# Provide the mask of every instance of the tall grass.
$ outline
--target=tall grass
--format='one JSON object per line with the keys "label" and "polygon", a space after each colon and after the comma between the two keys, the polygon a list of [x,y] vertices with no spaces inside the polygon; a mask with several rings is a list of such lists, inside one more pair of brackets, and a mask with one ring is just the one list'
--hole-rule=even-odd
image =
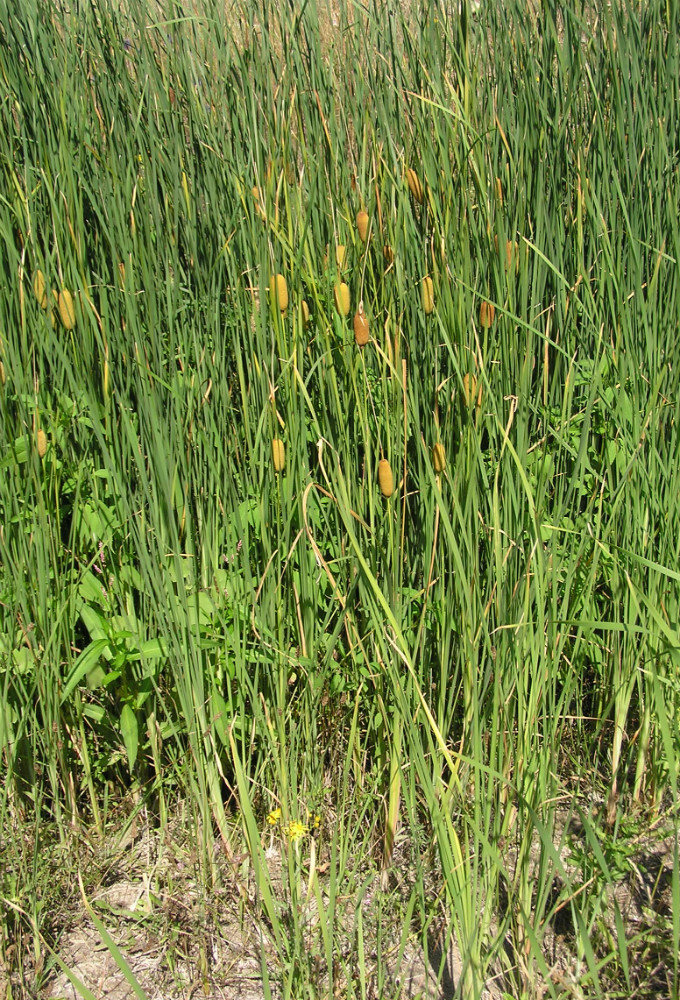
{"label": "tall grass", "polygon": [[[280,807],[283,829],[317,811],[330,855],[331,897],[319,897],[328,996],[337,973],[333,903],[359,844],[370,845],[388,872],[400,827],[435,838],[446,922],[462,956],[460,996],[479,996],[491,969],[502,970],[508,990],[558,992],[541,945],[557,909],[571,909],[580,990],[603,996],[608,976],[629,975],[625,938],[609,952],[591,944],[594,897],[565,869],[556,825],[566,808],[582,808],[599,793],[609,830],[636,809],[658,810],[677,783],[680,509],[679,450],[678,10],[676,1],[611,6],[490,4],[478,14],[438,3],[405,12],[391,2],[340,6],[336,21],[314,4],[107,6],[0,2],[0,269],[1,448],[0,457],[0,742],[7,779],[0,806],[7,871],[22,868],[8,831],[53,823],[61,838],[83,824],[105,831],[112,802],[133,789],[163,823],[179,796],[191,803],[206,882],[215,879],[213,833],[230,849],[238,816],[257,871],[261,900],[283,962],[283,990],[321,992],[301,952],[302,926],[287,935],[260,841],[266,815]],[[300,854],[288,843],[288,914],[298,914]],[[67,288],[76,298],[76,327],[65,329],[51,295]],[[362,351],[355,344],[350,320],[362,301],[373,339]],[[376,485],[379,460],[389,459],[398,489],[385,500]],[[270,275],[285,276],[290,300],[284,314],[269,295]],[[334,286],[343,279],[351,291],[349,318],[335,310]],[[271,461],[273,438],[285,442],[285,468],[277,474]],[[433,281],[434,310],[425,314],[420,287],[426,275]],[[364,245],[354,222],[361,207],[370,215],[370,237]],[[421,876],[420,924],[426,942],[430,913]],[[46,310],[32,291],[38,269],[48,285]],[[424,186],[422,205],[408,190],[409,167]],[[441,442],[447,467],[436,473],[430,449]],[[365,996],[364,962],[348,986]],[[481,322],[480,305],[495,306],[491,325]],[[667,954],[679,953],[676,921]],[[668,980],[677,996],[677,959]]]}

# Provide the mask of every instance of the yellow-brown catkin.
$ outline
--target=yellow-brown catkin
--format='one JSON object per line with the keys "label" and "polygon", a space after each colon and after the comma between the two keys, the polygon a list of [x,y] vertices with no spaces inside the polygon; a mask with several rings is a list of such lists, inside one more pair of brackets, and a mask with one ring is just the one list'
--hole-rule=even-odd
{"label": "yellow-brown catkin", "polygon": [[70,331],[75,327],[75,307],[72,295],[68,289],[63,289],[59,294],[57,303],[60,320],[65,329]]}
{"label": "yellow-brown catkin", "polygon": [[301,308],[302,322],[303,328],[307,328],[310,322],[311,317],[309,307],[306,300],[301,300]]}
{"label": "yellow-brown catkin", "polygon": [[386,459],[381,459],[379,463],[378,472],[378,480],[381,492],[384,498],[390,498],[394,492],[394,479],[391,467],[389,463]]}
{"label": "yellow-brown catkin", "polygon": [[413,169],[409,168],[406,174],[406,178],[409,190],[415,201],[422,205],[424,199],[424,190],[421,182],[417,174]]}
{"label": "yellow-brown catkin", "polygon": [[421,286],[423,307],[426,314],[429,315],[434,310],[434,291],[432,279],[430,276],[426,276],[422,281]]}
{"label": "yellow-brown catkin", "polygon": [[280,474],[283,470],[285,465],[285,449],[283,441],[280,439],[276,438],[272,440],[272,459],[275,472]]}
{"label": "yellow-brown catkin", "polygon": [[48,304],[48,299],[45,279],[42,271],[38,269],[34,274],[33,285],[34,294],[42,309],[46,311]]}
{"label": "yellow-brown catkin", "polygon": [[[508,272],[513,268],[513,260],[515,269],[517,271],[519,264],[519,247],[518,243],[511,240],[507,240],[505,246],[505,268]],[[500,251],[498,235],[496,233],[494,240],[496,250],[500,255]]]}
{"label": "yellow-brown catkin", "polygon": [[342,282],[337,282],[334,288],[334,294],[336,309],[340,316],[345,317],[349,314],[350,308],[350,296],[349,289],[346,283]]}
{"label": "yellow-brown catkin", "polygon": [[356,345],[362,348],[369,342],[370,337],[368,321],[362,307],[355,313],[353,321],[354,334]]}
{"label": "yellow-brown catkin", "polygon": [[288,306],[288,293],[286,279],[282,274],[276,274],[271,277],[269,286],[271,303],[279,309],[281,313],[285,312]]}
{"label": "yellow-brown catkin", "polygon": [[369,217],[366,211],[360,210],[357,215],[356,218],[357,229],[361,240],[365,243],[368,237],[369,223]]}
{"label": "yellow-brown catkin", "polygon": [[474,374],[466,373],[463,379],[463,395],[466,406],[468,407],[475,401],[478,408],[481,406],[482,398],[482,392],[483,388],[481,380],[479,382]]}
{"label": "yellow-brown catkin", "polygon": [[43,429],[38,429],[36,436],[36,443],[38,454],[41,459],[44,458],[46,452],[47,446],[47,438]]}
{"label": "yellow-brown catkin", "polygon": [[386,263],[390,266],[394,261],[394,252],[392,248],[389,244],[385,244],[383,248],[383,256]]}
{"label": "yellow-brown catkin", "polygon": [[496,177],[495,182],[496,196],[498,201],[501,206],[503,205],[503,189],[502,182],[500,177]]}
{"label": "yellow-brown catkin", "polygon": [[255,203],[255,210],[262,220],[266,220],[266,211],[264,205],[264,198],[261,191],[258,186],[253,186],[251,193]]}
{"label": "yellow-brown catkin", "polygon": [[444,470],[446,466],[446,455],[444,446],[440,443],[436,443],[432,450],[432,463],[436,474],[441,474]]}
{"label": "yellow-brown catkin", "polygon": [[102,376],[102,386],[104,398],[108,400],[110,393],[110,379],[109,356],[109,352],[108,343],[105,342],[104,347],[103,369]]}
{"label": "yellow-brown catkin", "polygon": [[336,260],[338,268],[342,269],[345,263],[346,257],[346,246],[339,244],[336,247]]}
{"label": "yellow-brown catkin", "polygon": [[485,301],[482,301],[480,305],[479,316],[480,325],[484,328],[490,328],[493,323],[495,315],[495,307],[493,303]]}

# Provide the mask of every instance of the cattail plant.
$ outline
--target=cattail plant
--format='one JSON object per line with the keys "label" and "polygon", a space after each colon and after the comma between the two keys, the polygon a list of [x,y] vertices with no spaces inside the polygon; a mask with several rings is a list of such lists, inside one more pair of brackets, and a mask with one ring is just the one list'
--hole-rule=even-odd
{"label": "cattail plant", "polygon": [[342,282],[337,282],[334,288],[334,296],[337,313],[344,318],[349,314],[350,308],[350,296],[349,289],[346,283]]}
{"label": "cattail plant", "polygon": [[259,187],[253,185],[252,194],[255,204],[255,208],[256,212],[263,221],[266,221],[266,211],[264,205],[264,197]]}
{"label": "cattail plant", "polygon": [[[507,240],[505,246],[505,261],[504,265],[506,270],[509,271],[513,269],[513,261],[515,270],[519,269],[519,245],[517,241]],[[500,255],[500,247],[498,235],[496,233],[494,240],[496,250]]]}
{"label": "cattail plant", "polygon": [[422,205],[424,199],[424,191],[423,186],[416,172],[411,168],[409,168],[406,173],[407,184],[410,192],[415,201]]}
{"label": "cattail plant", "polygon": [[286,311],[288,304],[288,293],[286,279],[281,273],[271,276],[269,285],[270,297],[273,306],[277,307],[282,314]]}
{"label": "cattail plant", "polygon": [[378,472],[378,480],[380,489],[383,496],[387,499],[393,495],[395,487],[393,473],[389,462],[385,459],[381,459],[379,463]]}
{"label": "cattail plant", "polygon": [[359,310],[355,313],[353,323],[355,341],[358,347],[363,348],[369,341],[370,337],[368,321],[363,309],[363,305],[359,305]]}
{"label": "cattail plant", "polygon": [[274,469],[277,474],[279,474],[283,471],[285,464],[285,449],[283,441],[275,437],[272,441],[272,460]]}
{"label": "cattail plant", "polygon": [[493,323],[495,316],[495,307],[493,303],[486,301],[482,301],[480,305],[479,314],[479,321],[481,326],[486,329],[490,328]]}
{"label": "cattail plant", "polygon": [[463,396],[466,406],[470,407],[475,401],[477,408],[481,407],[482,395],[482,383],[474,374],[466,373],[463,378]]}
{"label": "cattail plant", "polygon": [[47,310],[48,304],[48,299],[45,279],[42,271],[39,269],[34,273],[33,284],[33,290],[36,298],[43,310]]}
{"label": "cattail plant", "polygon": [[422,279],[421,286],[422,299],[424,311],[427,315],[431,314],[434,308],[434,291],[432,278],[427,276]]}
{"label": "cattail plant", "polygon": [[75,326],[75,307],[73,297],[68,289],[63,289],[59,294],[57,298],[57,306],[60,320],[65,329],[71,331]]}
{"label": "cattail plant", "polygon": [[438,442],[433,446],[432,453],[432,462],[434,470],[437,475],[441,474],[445,470],[446,464],[446,453],[443,444]]}
{"label": "cattail plant", "polygon": [[365,210],[361,210],[357,213],[356,222],[358,233],[362,242],[366,242],[368,236],[369,224],[369,218],[368,214]]}

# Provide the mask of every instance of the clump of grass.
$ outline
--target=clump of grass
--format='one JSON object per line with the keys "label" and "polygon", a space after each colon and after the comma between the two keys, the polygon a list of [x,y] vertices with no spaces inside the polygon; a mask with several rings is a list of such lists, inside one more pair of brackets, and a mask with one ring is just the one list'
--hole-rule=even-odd
{"label": "clump of grass", "polygon": [[[164,828],[178,798],[192,804],[198,870],[206,888],[216,878],[214,836],[228,855],[236,821],[252,858],[261,908],[282,957],[283,994],[307,991],[320,961],[328,995],[338,974],[333,901],[344,892],[349,846],[361,815],[385,881],[405,830],[424,830],[438,856],[426,870],[415,864],[408,921],[426,948],[431,908],[441,907],[461,959],[460,994],[472,998],[496,974],[509,994],[558,993],[544,944],[561,912],[573,913],[569,972],[583,995],[602,996],[605,970],[630,994],[636,989],[635,941],[621,931],[590,941],[616,878],[594,848],[598,871],[576,886],[560,854],[558,803],[581,805],[594,784],[603,790],[607,823],[644,808],[655,816],[677,788],[678,452],[678,44],[673,3],[525,9],[516,3],[413,8],[339,6],[340,31],[326,35],[317,6],[210,5],[162,22],[143,2],[74,11],[30,1],[0,11],[0,70],[9,99],[0,105],[4,194],[0,201],[0,383],[0,677],[2,681],[0,744],[7,780],[0,798],[0,836],[9,843],[31,808],[58,831],[108,828],[116,801],[133,794]],[[285,899],[273,892],[262,832],[275,802],[286,828],[306,822],[297,803],[323,801],[336,821],[312,858],[284,837]],[[310,958],[300,917],[301,894],[323,898],[322,957]],[[678,988],[678,927],[664,927],[671,992]],[[365,955],[342,981],[368,994]],[[354,345],[337,318],[349,316],[354,299]]]}

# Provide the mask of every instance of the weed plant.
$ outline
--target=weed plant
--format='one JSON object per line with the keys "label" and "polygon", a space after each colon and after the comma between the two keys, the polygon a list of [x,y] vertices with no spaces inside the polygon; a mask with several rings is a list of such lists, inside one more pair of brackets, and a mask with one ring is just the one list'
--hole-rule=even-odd
{"label": "weed plant", "polygon": [[[405,10],[391,0],[323,8],[312,3],[101,4],[0,0],[0,709],[3,956],[30,940],[37,970],[49,951],[49,921],[35,884],[43,840],[111,830],[118,803],[132,796],[164,830],[179,800],[188,807],[205,891],[216,882],[215,835],[228,853],[245,837],[279,971],[263,978],[267,996],[369,996],[365,917],[357,887],[354,955],[341,960],[338,900],[372,856],[389,886],[398,845],[415,845],[404,933],[429,941],[438,920],[461,956],[458,996],[477,998],[493,973],[511,996],[645,994],[651,982],[621,919],[604,931],[616,871],[608,859],[623,817],[641,830],[677,800],[680,705],[679,85],[678,2],[554,3],[425,4]],[[676,862],[662,944],[662,991],[678,996],[680,885]],[[570,914],[573,962],[560,980],[543,945],[557,913]],[[564,863],[565,818],[579,811],[586,834],[580,867]],[[321,955],[312,963],[301,905],[317,901]],[[264,849],[271,836],[281,845],[285,885],[274,887]],[[351,319],[361,304],[371,335],[365,348],[356,344]],[[390,462],[395,491],[386,499],[377,484],[379,461]],[[350,314],[339,315],[334,289],[341,280],[349,287]],[[377,955],[380,996],[399,995]],[[286,278],[287,309],[269,288],[276,273]],[[74,300],[74,323],[59,297],[66,289]],[[360,209],[369,215],[365,241],[356,227]]]}

